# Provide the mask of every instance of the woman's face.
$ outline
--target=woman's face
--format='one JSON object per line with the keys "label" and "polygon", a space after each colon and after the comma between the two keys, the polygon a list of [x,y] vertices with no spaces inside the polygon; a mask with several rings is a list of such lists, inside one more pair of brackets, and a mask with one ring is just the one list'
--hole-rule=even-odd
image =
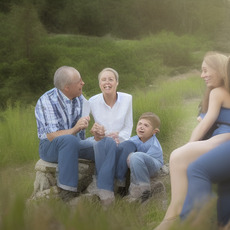
{"label": "woman's face", "polygon": [[223,86],[223,80],[215,70],[214,70],[209,66],[207,64],[204,60],[202,64],[202,69],[201,78],[203,78],[208,88],[214,88],[218,87]]}
{"label": "woman's face", "polygon": [[109,71],[104,71],[101,75],[100,77],[99,84],[101,90],[103,94],[116,94],[117,87],[118,83],[116,80],[116,78],[113,72]]}

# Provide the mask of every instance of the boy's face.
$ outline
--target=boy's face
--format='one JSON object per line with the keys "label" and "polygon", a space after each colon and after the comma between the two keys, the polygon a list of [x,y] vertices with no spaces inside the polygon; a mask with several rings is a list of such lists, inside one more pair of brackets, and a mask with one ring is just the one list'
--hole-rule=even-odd
{"label": "boy's face", "polygon": [[152,126],[150,122],[146,119],[140,119],[137,124],[136,131],[136,132],[138,136],[142,142],[146,142],[149,139],[156,133],[154,128]]}

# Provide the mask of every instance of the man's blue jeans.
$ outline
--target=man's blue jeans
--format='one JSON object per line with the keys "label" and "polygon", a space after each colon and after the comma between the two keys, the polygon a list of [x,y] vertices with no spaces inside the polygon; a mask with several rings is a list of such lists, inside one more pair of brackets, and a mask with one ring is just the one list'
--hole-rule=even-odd
{"label": "man's blue jeans", "polygon": [[217,209],[218,221],[221,225],[225,225],[230,219],[230,140],[224,143],[205,154],[200,157],[194,162],[190,164],[187,170],[188,180],[188,190],[187,194],[181,214],[181,218],[184,219],[190,212],[194,207],[201,208],[205,204],[212,195],[212,183],[216,183],[218,186],[218,196]]}
{"label": "man's blue jeans", "polygon": [[39,154],[41,159],[48,162],[53,162],[58,163],[58,173],[57,184],[60,188],[71,191],[77,191],[78,179],[78,158],[86,159],[94,161],[94,157],[93,142],[89,140],[81,140],[79,136],[69,135],[64,135],[55,138],[51,142],[47,139],[41,140],[39,146]]}

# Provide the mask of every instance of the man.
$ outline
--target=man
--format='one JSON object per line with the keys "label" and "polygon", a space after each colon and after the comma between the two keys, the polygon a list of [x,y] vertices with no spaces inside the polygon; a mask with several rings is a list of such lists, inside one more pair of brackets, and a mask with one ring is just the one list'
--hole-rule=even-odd
{"label": "man", "polygon": [[61,66],[54,74],[54,88],[42,95],[38,101],[35,108],[35,115],[37,123],[38,137],[40,139],[39,148],[39,157],[45,161],[58,163],[58,168],[57,185],[59,188],[59,196],[66,202],[77,195],[78,175],[78,158],[82,158],[92,160],[94,160],[93,143],[90,141],[84,140],[84,129],[88,128],[90,116],[82,117],[82,106],[85,99],[82,94],[82,90],[84,83],[79,72],[75,68],[67,66]]}

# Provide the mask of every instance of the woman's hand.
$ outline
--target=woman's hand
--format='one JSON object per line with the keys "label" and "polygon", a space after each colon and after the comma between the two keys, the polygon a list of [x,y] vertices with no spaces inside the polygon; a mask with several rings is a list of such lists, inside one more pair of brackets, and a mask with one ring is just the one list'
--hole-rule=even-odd
{"label": "woman's hand", "polygon": [[104,126],[97,124],[99,123],[94,123],[94,124],[91,129],[90,132],[94,137],[95,140],[98,141],[105,137],[105,131]]}
{"label": "woman's hand", "polygon": [[107,136],[113,138],[116,143],[119,144],[120,143],[119,138],[119,132],[113,132],[106,135]]}

